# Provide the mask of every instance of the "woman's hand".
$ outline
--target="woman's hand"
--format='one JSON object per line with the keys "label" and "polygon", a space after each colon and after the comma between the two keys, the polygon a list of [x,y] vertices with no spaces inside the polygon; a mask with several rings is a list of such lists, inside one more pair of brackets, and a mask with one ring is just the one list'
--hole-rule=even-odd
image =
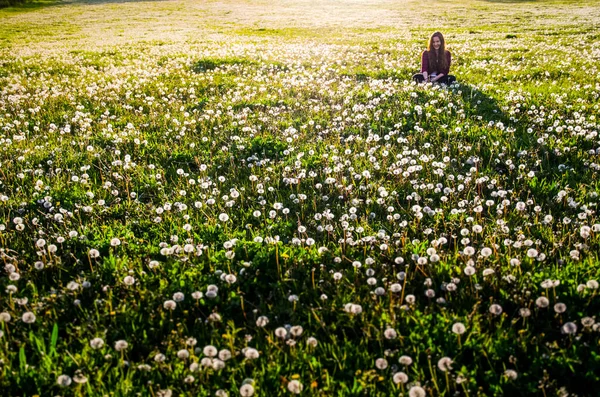
{"label": "woman's hand", "polygon": [[434,82],[438,80],[444,76],[444,74],[441,74],[437,75],[433,80],[432,78],[431,82]]}
{"label": "woman's hand", "polygon": [[425,83],[426,82],[428,81],[428,77],[429,77],[427,72],[423,72],[422,74],[424,78]]}

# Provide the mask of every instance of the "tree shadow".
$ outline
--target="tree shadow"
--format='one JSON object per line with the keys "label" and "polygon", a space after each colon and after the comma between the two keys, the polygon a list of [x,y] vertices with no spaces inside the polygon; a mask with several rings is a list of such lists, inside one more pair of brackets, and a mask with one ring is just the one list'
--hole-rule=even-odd
{"label": "tree shadow", "polygon": [[63,3],[58,1],[52,0],[31,1],[9,0],[0,0],[0,9],[4,12],[20,12],[39,9],[59,5]]}
{"label": "tree shadow", "polygon": [[478,120],[488,123],[493,122],[495,123],[499,121],[506,124],[510,121],[508,116],[503,112],[496,99],[488,95],[475,86],[459,82],[452,86],[454,91],[458,93],[462,98],[465,108],[465,112],[472,114],[477,114]]}
{"label": "tree shadow", "polygon": [[96,5],[112,3],[150,2],[156,2],[167,1],[165,0],[39,0],[31,1],[9,0],[0,0],[0,10],[7,12],[19,12],[28,11],[51,7],[71,4],[84,5]]}

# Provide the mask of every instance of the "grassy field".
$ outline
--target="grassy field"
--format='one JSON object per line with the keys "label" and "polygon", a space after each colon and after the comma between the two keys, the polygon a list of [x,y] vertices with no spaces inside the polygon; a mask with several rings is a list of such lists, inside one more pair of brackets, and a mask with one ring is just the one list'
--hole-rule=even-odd
{"label": "grassy field", "polygon": [[[496,396],[597,396],[600,382],[600,296],[600,220],[597,213],[600,194],[600,1],[442,1],[429,4],[411,0],[297,1],[88,1],[31,2],[20,7],[0,9],[0,348],[0,396],[274,396],[296,394],[311,396]],[[458,82],[450,87],[412,84],[427,39],[436,29],[444,32]]]}

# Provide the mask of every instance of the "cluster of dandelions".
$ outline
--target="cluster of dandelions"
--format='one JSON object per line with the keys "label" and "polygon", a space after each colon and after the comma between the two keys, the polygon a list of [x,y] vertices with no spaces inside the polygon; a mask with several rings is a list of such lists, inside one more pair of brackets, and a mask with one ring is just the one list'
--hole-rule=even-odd
{"label": "cluster of dandelions", "polygon": [[[186,384],[195,384],[200,371],[214,377],[233,366],[263,361],[268,339],[282,352],[303,348],[319,355],[318,329],[309,322],[324,314],[358,324],[373,320],[372,313],[384,307],[396,316],[425,310],[449,312],[454,318],[443,332],[461,345],[480,324],[470,324],[458,302],[471,296],[485,296],[490,301],[475,308],[493,326],[511,315],[516,328],[527,330],[535,321],[543,322],[563,340],[579,344],[578,337],[596,335],[600,328],[589,305],[597,298],[598,283],[591,274],[571,288],[568,271],[536,283],[532,271],[555,263],[559,269],[589,265],[598,244],[597,192],[572,185],[571,176],[578,173],[583,180],[593,180],[598,164],[597,87],[575,86],[576,98],[550,92],[544,105],[528,90],[500,90],[482,83],[479,94],[469,86],[417,86],[401,78],[354,78],[350,66],[360,61],[373,67],[387,58],[379,53],[348,45],[289,45],[272,46],[240,45],[182,50],[191,56],[165,61],[162,52],[132,53],[99,73],[78,55],[64,54],[50,61],[71,66],[74,77],[66,80],[59,74],[8,75],[0,93],[0,140],[3,144],[1,202],[7,209],[1,225],[3,262],[2,338],[12,338],[56,321],[55,309],[77,308],[70,315],[134,316],[129,302],[152,308],[148,320],[180,323],[194,315],[204,327],[219,329],[229,322],[249,330],[240,345],[231,347],[228,340],[188,344],[188,334],[168,345],[142,346],[154,352],[151,360],[129,366],[144,370],[172,361],[184,367]],[[409,387],[409,395],[426,395],[425,379],[409,379],[408,366],[417,364],[418,357],[400,356],[395,370],[387,362],[397,352],[366,358],[361,365],[389,372],[392,384]],[[89,336],[91,350],[103,351],[112,346],[122,360],[137,347],[144,324],[137,324],[137,338]],[[508,58],[492,61],[471,61],[473,68],[487,67],[507,79],[522,69]],[[372,337],[379,343],[396,344],[409,331],[399,324],[387,324]],[[457,355],[439,351],[438,369],[447,375],[461,364]],[[291,283],[283,292],[257,284],[272,274]],[[495,113],[479,112],[476,101],[490,101],[493,92],[501,105]],[[283,324],[268,306],[298,314],[293,324]],[[85,375],[61,373],[56,384],[84,383]],[[253,395],[258,387],[252,378],[239,383],[240,395]],[[518,381],[517,372],[501,358],[506,380]],[[264,303],[250,301],[242,309],[242,298],[258,290]],[[302,381],[294,378],[286,386],[291,393],[303,392]],[[64,104],[67,114],[56,117],[47,102]],[[310,267],[296,260],[298,251],[308,254]],[[265,276],[263,258],[275,252]],[[115,295],[127,301],[114,311]],[[120,215],[128,219],[126,226],[114,224]],[[438,271],[450,263],[457,272]],[[224,59],[216,67],[204,59]],[[167,89],[161,75],[173,80]],[[392,61],[390,67],[409,67]],[[528,145],[516,147],[516,138]]]}

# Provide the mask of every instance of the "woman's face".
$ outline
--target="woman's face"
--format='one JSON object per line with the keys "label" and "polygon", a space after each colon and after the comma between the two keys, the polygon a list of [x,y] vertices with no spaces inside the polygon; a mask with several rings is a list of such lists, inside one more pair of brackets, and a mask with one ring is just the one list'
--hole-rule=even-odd
{"label": "woman's face", "polygon": [[432,44],[434,49],[437,50],[439,49],[441,45],[441,41],[439,37],[435,36],[432,40]]}

